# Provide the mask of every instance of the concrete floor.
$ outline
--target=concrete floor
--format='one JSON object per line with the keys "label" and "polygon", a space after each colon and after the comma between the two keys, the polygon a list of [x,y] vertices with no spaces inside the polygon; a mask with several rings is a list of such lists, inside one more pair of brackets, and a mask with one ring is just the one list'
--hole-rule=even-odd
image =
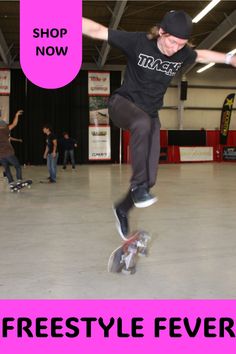
{"label": "concrete floor", "polygon": [[100,165],[78,166],[76,171],[67,170],[63,171],[59,166],[58,183],[54,185],[40,184],[40,179],[47,177],[46,166],[28,167],[23,170],[25,178],[31,178],[35,181],[31,190],[26,189],[19,193],[10,193],[4,180],[0,178],[0,190],[1,194],[0,213],[1,226],[0,233],[0,299],[9,299],[146,299],[203,299],[236,298],[236,283],[235,279],[236,267],[236,188],[235,177],[236,163],[199,163],[195,164],[160,165],[158,185],[153,191],[159,196],[159,203],[146,209],[135,209],[130,216],[132,228],[147,229],[153,235],[149,258],[139,260],[137,273],[131,276],[107,273],[107,262],[110,254],[121,242],[114,225],[114,218],[111,208],[112,203],[126,191],[130,174],[130,167],[126,165]]}

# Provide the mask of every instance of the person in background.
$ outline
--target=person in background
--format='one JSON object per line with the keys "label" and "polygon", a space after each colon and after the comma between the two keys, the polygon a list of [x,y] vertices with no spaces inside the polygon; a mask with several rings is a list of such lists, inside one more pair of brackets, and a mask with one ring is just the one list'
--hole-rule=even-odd
{"label": "person in background", "polygon": [[23,114],[23,110],[18,110],[16,113],[12,123],[8,124],[4,119],[0,119],[0,162],[2,165],[4,169],[4,175],[7,179],[9,184],[14,184],[15,182],[11,172],[10,165],[13,165],[16,171],[16,182],[21,182],[22,180],[22,169],[19,161],[15,154],[14,150],[10,142],[10,132],[17,126],[19,119],[19,117]]}
{"label": "person in background", "polygon": [[63,133],[63,138],[61,141],[63,152],[63,169],[66,169],[69,157],[72,167],[72,169],[75,169],[75,161],[74,152],[74,148],[77,147],[77,143],[75,139],[69,137],[69,134],[66,132]]}
{"label": "person in background", "polygon": [[48,181],[50,183],[56,183],[57,175],[57,163],[58,159],[57,144],[57,139],[55,135],[52,131],[52,129],[49,124],[45,124],[43,127],[43,132],[46,136],[46,144],[44,153],[43,157],[47,160],[47,166],[49,174]]}
{"label": "person in background", "polygon": [[[15,138],[10,135],[9,136],[9,140],[10,144],[13,140],[13,142],[18,142],[22,143],[23,141],[23,140],[19,138]],[[3,171],[3,178],[7,180],[7,177],[5,171]]]}
{"label": "person in background", "polygon": [[184,66],[193,64],[194,62],[205,63],[212,62],[230,64],[236,68],[236,56],[209,50],[195,50],[188,44],[192,31],[192,19],[185,11],[168,11],[158,25],[151,29],[149,33],[141,32],[129,32],[111,29],[86,18],[82,18],[82,30],[83,34],[95,39],[106,41],[111,45],[121,50],[127,58],[127,65],[122,86],[111,95],[109,102],[109,116],[117,127],[130,131],[130,143],[132,174],[130,181],[130,187],[127,194],[115,204],[113,208],[117,223],[117,228],[122,238],[126,239],[129,233],[128,213],[134,206],[141,208],[150,206],[158,200],[150,191],[156,182],[160,151],[160,123],[158,113],[163,104],[163,97],[172,79]]}

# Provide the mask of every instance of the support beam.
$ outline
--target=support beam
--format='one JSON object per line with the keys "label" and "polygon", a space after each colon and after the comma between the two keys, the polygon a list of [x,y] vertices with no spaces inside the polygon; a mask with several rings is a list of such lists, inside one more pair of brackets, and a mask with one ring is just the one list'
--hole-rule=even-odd
{"label": "support beam", "polygon": [[[104,65],[102,69],[102,70],[107,71],[121,71],[125,70],[126,65],[115,65],[111,64],[109,65]],[[81,67],[81,70],[95,70],[95,72],[98,68],[96,64],[94,63],[83,63]],[[13,61],[9,67],[11,69],[21,69],[20,63],[17,61]],[[5,68],[6,66],[3,61],[0,61],[0,68]]]}
{"label": "support beam", "polygon": [[3,61],[4,65],[8,67],[11,61],[11,58],[9,49],[6,42],[3,34],[1,28],[0,31],[0,55]]}
{"label": "support beam", "polygon": [[[117,29],[125,9],[127,2],[128,1],[117,1],[115,6],[111,20],[108,28]],[[110,46],[107,42],[103,42],[101,53],[97,62],[98,67],[101,68],[103,67],[106,61],[110,50]]]}
{"label": "support beam", "polygon": [[[234,10],[221,24],[196,47],[196,49],[211,49],[213,48],[226,37],[233,31],[236,29],[236,10]],[[192,70],[192,68],[197,64],[193,64],[184,71],[185,74]]]}
{"label": "support beam", "polygon": [[[107,64],[102,67],[101,70],[108,71],[121,71],[125,70],[126,65],[111,64]],[[81,70],[95,70],[95,72],[98,68],[96,64],[94,63],[83,63],[81,67]]]}

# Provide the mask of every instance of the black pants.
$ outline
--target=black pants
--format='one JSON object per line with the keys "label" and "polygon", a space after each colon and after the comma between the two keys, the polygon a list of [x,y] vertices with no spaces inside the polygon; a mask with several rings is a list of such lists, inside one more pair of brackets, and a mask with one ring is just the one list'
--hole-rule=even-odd
{"label": "black pants", "polygon": [[1,159],[0,161],[2,165],[4,168],[6,177],[7,177],[9,183],[13,182],[14,180],[12,174],[11,175],[10,165],[12,165],[15,167],[16,171],[16,178],[17,180],[21,180],[22,178],[22,170],[19,161],[15,155],[12,155]]}
{"label": "black pants", "polygon": [[[147,113],[142,110],[133,103],[125,98],[115,93],[109,100],[109,115],[115,125],[125,130],[130,130],[130,150],[132,170],[132,176],[130,182],[130,189],[131,189],[139,185],[145,185],[149,188],[153,187],[156,182],[158,165],[160,153],[160,125],[159,118],[155,119],[151,118]],[[130,190],[122,202],[118,206],[126,212],[133,206]]]}

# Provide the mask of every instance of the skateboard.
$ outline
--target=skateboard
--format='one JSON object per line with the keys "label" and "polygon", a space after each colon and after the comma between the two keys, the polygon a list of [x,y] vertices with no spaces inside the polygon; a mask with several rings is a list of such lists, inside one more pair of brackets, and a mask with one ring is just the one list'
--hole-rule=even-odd
{"label": "skateboard", "polygon": [[111,254],[109,258],[108,265],[108,272],[117,273],[130,274],[134,274],[136,271],[136,264],[139,256],[148,256],[148,245],[151,239],[150,235],[144,231],[139,230],[130,234],[129,238],[125,241],[124,241],[122,245],[115,249]]}
{"label": "skateboard", "polygon": [[11,183],[10,186],[10,191],[13,192],[20,192],[21,189],[27,187],[27,188],[31,188],[31,186],[33,182],[32,180],[23,180],[25,181]]}

